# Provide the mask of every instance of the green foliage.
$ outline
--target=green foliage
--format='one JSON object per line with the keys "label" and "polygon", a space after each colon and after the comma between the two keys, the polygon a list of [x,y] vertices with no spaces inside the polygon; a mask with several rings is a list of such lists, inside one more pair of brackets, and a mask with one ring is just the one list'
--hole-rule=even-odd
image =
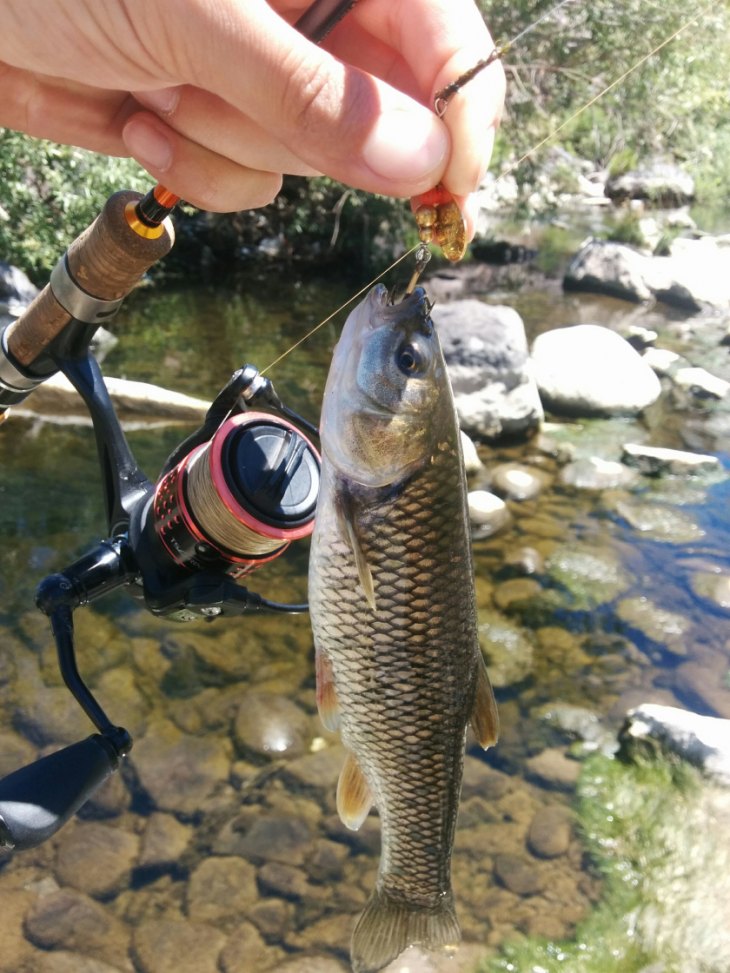
{"label": "green foliage", "polygon": [[[590,3],[565,5],[515,44],[505,56],[508,86],[505,132],[517,159],[550,132],[565,124],[555,139],[576,155],[623,172],[638,160],[654,155],[672,156],[693,174],[703,195],[726,193],[730,177],[730,92],[726,79],[727,39],[730,28],[730,4],[724,0],[697,12],[682,0],[594,0]],[[555,6],[554,0],[480,0],[484,15],[497,42],[509,40]],[[575,114],[594,97],[596,104]],[[529,170],[521,175],[529,180]],[[669,40],[682,27],[680,35]]]}
{"label": "green foliage", "polygon": [[0,257],[20,267],[37,280],[42,280],[73,239],[95,218],[104,202],[112,192],[124,188],[145,191],[151,187],[151,179],[131,160],[105,157],[83,150],[27,137],[11,130],[0,129]]}

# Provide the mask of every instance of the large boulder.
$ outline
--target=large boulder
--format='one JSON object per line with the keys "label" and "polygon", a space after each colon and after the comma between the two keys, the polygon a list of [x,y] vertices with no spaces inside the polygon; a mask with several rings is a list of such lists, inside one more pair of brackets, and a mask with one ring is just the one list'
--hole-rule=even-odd
{"label": "large boulder", "polygon": [[581,417],[635,415],[639,414],[658,398],[661,391],[660,381],[650,367],[627,341],[609,329],[598,325],[584,324],[552,330],[539,335],[533,344],[532,355],[533,372],[544,404],[556,413]]}
{"label": "large boulder", "polygon": [[656,300],[691,311],[698,311],[705,307],[726,308],[730,306],[730,247],[720,239],[706,237],[699,239],[679,238],[672,243],[668,254],[660,256],[646,254],[624,244],[593,239],[586,241],[570,262],[565,274],[563,284],[566,290],[600,293],[639,303]]}
{"label": "large boulder", "polygon": [[604,191],[607,197],[616,201],[623,201],[631,199],[643,200],[656,206],[676,207],[692,202],[695,196],[695,186],[692,177],[674,164],[656,161],[637,169],[611,177],[607,180]]}
{"label": "large boulder", "polygon": [[530,372],[528,346],[523,322],[518,313],[509,307],[488,305],[473,298],[434,307],[432,314],[442,344],[461,425],[471,436],[492,441],[502,438],[525,437],[537,429],[543,418],[543,412],[537,388]]}

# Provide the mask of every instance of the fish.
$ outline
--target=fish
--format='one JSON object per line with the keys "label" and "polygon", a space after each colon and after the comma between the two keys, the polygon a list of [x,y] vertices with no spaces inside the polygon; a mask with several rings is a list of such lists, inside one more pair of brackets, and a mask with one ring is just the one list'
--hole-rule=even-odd
{"label": "fish", "polygon": [[481,747],[493,746],[499,733],[496,704],[478,641],[473,566],[467,508],[467,492],[458,423],[446,367],[425,290],[420,285],[395,304],[383,285],[376,285],[350,314],[334,351],[324,393],[320,426],[322,469],[310,554],[308,583],[319,713],[325,728],[338,731],[347,753],[337,786],[337,811],[347,828],[358,830],[374,804],[381,821],[381,856],[375,887],[352,934],[351,961],[354,973],[376,973],[412,944],[439,950],[456,949],[461,937],[451,884],[450,865],[460,795],[467,726],[471,723]]}

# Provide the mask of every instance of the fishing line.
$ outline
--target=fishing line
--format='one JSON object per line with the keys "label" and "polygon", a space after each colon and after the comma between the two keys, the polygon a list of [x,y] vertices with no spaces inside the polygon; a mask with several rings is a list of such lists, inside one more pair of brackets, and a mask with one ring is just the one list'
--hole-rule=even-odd
{"label": "fishing line", "polygon": [[511,173],[574,121],[583,113],[614,88],[620,84],[636,70],[652,57],[673,41],[683,32],[707,14],[714,4],[709,6],[676,29],[672,34],[643,56],[621,75],[603,89],[512,164],[500,172],[496,179],[501,179]]}
{"label": "fishing line", "polygon": [[339,307],[293,344],[272,362],[260,371],[261,376],[279,363],[293,351],[306,341],[320,329],[367,291],[378,281],[404,260],[421,248],[422,244],[419,243],[411,248],[360,289]]}
{"label": "fishing line", "polygon": [[[714,4],[710,4],[701,11],[685,22],[670,35],[604,88],[568,118],[550,132],[540,141],[516,161],[498,174],[496,180],[506,177],[549,142],[595,103],[620,84],[636,70],[676,39],[682,33],[709,13]],[[339,307],[293,344],[260,372],[264,374],[275,366],[367,291],[374,284],[404,260],[421,248],[423,244],[417,244],[407,251]],[[436,99],[440,98],[456,84],[453,94],[477,73],[504,53],[518,40],[534,29],[537,25],[552,16],[558,9],[576,0],[559,0],[561,1],[518,34],[507,44],[500,48],[495,48],[490,55],[437,94]]]}

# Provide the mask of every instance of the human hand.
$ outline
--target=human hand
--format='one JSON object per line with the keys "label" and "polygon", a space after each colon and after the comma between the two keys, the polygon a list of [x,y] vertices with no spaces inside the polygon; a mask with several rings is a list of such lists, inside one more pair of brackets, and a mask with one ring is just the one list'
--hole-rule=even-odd
{"label": "human hand", "polygon": [[146,0],[6,0],[0,7],[0,81],[3,87],[0,124],[38,136],[114,155],[131,155],[174,192],[203,209],[226,211],[265,205],[278,193],[282,173],[310,175],[320,172],[360,189],[395,196],[413,196],[440,182],[462,201],[478,184],[485,171],[503,100],[504,80],[501,65],[489,67],[452,100],[443,121],[432,112],[433,94],[489,53],[493,45],[473,0],[362,0],[325,40],[326,50],[309,42],[290,26],[306,8],[306,0],[181,0],[176,3]]}

